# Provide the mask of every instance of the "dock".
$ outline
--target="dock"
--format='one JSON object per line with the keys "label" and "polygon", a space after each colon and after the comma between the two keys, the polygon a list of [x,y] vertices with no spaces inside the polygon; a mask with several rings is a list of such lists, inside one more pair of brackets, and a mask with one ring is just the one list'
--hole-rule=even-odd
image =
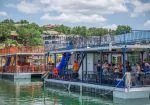
{"label": "dock", "polygon": [[130,88],[129,90],[126,88],[120,88],[109,86],[99,85],[86,83],[78,82],[67,81],[59,80],[49,79],[45,79],[45,83],[47,87],[51,87],[58,88],[56,87],[67,89],[69,91],[75,91],[72,89],[77,89],[77,91],[81,94],[87,91],[92,93],[96,93],[95,94],[100,91],[103,91],[99,93],[100,97],[101,95],[103,96],[108,94],[112,96],[113,98],[128,99],[135,99],[144,98],[149,99],[150,95],[150,87],[140,87]]}
{"label": "dock", "polygon": [[37,78],[41,78],[42,74],[43,73],[0,73],[0,78],[5,79],[28,79]]}

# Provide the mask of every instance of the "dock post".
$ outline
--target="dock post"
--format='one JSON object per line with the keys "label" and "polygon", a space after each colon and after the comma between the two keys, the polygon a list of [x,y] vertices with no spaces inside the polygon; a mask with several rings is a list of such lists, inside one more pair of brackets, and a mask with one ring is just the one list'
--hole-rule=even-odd
{"label": "dock post", "polygon": [[80,96],[82,96],[82,84],[81,82],[80,89]]}
{"label": "dock post", "polygon": [[70,88],[71,86],[69,82],[68,87],[69,96],[71,92],[70,93]]}

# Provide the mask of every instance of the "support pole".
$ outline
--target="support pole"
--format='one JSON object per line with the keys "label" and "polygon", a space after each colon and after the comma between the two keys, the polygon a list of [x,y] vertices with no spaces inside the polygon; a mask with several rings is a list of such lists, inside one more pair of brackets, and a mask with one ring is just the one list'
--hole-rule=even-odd
{"label": "support pole", "polygon": [[15,60],[16,71],[13,72],[18,72],[18,55],[16,55]]}
{"label": "support pole", "polygon": [[[83,81],[83,80],[85,77],[83,79],[84,73],[84,58],[81,64],[82,64],[82,83]],[[83,55],[82,53],[82,57],[83,59]]]}
{"label": "support pole", "polygon": [[143,63],[143,56],[144,52],[142,50],[141,55],[141,60]]}
{"label": "support pole", "polygon": [[57,56],[56,58],[56,53],[54,53],[54,64],[55,68],[56,66],[57,61],[56,63]]}
{"label": "support pole", "polygon": [[0,57],[0,67],[2,67],[2,57]]}
{"label": "support pole", "polygon": [[33,60],[34,56],[33,54],[32,57],[32,72],[34,72],[34,58]]}
{"label": "support pole", "polygon": [[48,58],[49,60],[49,53],[48,51],[47,58],[47,64],[46,64],[47,66],[49,62]]}
{"label": "support pole", "polygon": [[[126,48],[121,49],[123,50],[123,77],[125,75],[126,71]],[[124,82],[124,87],[125,85],[125,78],[123,78]]]}
{"label": "support pole", "polygon": [[87,65],[87,52],[85,52],[86,61],[85,65],[86,64],[85,68],[86,66],[86,79],[89,80],[87,79],[88,77]]}

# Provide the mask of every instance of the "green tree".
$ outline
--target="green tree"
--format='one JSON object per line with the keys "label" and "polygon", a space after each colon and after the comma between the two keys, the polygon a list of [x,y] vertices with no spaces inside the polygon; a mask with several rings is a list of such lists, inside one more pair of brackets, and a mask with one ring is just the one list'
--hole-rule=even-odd
{"label": "green tree", "polygon": [[42,43],[41,33],[41,29],[37,24],[33,23],[31,24],[20,26],[18,27],[17,32],[19,35],[19,43],[24,45],[31,46],[41,45]]}
{"label": "green tree", "polygon": [[25,20],[21,20],[15,23],[19,24],[29,24],[29,21]]}
{"label": "green tree", "polygon": [[0,37],[2,37],[2,39],[6,40],[10,34],[11,32],[12,31],[16,29],[17,28],[13,25],[15,24],[2,22],[1,24],[0,22]]}
{"label": "green tree", "polygon": [[71,28],[63,25],[59,25],[61,26],[58,26],[54,28],[53,29],[58,32],[63,33],[67,35],[70,34]]}
{"label": "green tree", "polygon": [[5,23],[14,24],[14,21],[11,19],[6,19],[4,20],[0,23]]}
{"label": "green tree", "polygon": [[132,31],[132,28],[130,26],[126,25],[119,25],[117,28],[115,34],[116,32],[116,35],[128,33]]}
{"label": "green tree", "polygon": [[6,40],[5,40],[4,44],[5,42],[5,47],[18,46],[19,45],[17,41],[16,40],[8,39]]}

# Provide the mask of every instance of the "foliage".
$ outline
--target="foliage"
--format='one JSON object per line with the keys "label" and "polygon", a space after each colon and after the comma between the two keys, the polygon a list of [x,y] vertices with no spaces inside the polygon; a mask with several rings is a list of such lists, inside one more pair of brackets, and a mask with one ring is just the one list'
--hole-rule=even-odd
{"label": "foliage", "polygon": [[[42,28],[37,25],[38,24],[32,23],[31,24],[26,20],[20,20],[19,22],[15,22],[11,19],[6,19],[0,22],[0,39],[1,43],[3,42],[7,46],[22,44],[24,45],[31,46],[41,45],[42,44],[42,40],[41,36],[42,30],[43,32]],[[9,37],[9,36],[11,32],[12,31],[16,31],[18,33],[18,37],[17,40],[9,39],[12,37]],[[18,24],[20,25],[16,25],[16,23]]]}
{"label": "foliage", "polygon": [[126,33],[131,32],[132,28],[129,26],[123,25],[119,25],[116,30],[113,30],[105,28],[95,28],[97,27],[88,28],[85,26],[79,26],[73,27],[73,28],[62,25],[61,25],[59,26],[58,26],[54,28],[50,29],[52,30],[59,31],[57,32],[63,33],[67,35],[68,34],[80,35],[85,36],[100,36],[108,34],[112,35],[116,35]]}
{"label": "foliage", "polygon": [[28,24],[30,23],[26,20],[21,20],[15,23],[19,24]]}
{"label": "foliage", "polygon": [[119,25],[116,30],[116,35],[128,33],[132,31],[132,28],[130,26],[126,25]]}
{"label": "foliage", "polygon": [[54,28],[55,31],[66,34],[66,35],[70,34],[71,28],[63,25],[61,25],[59,26]]}
{"label": "foliage", "polygon": [[18,27],[17,32],[19,35],[19,43],[23,43],[23,45],[34,46],[42,44],[41,32],[42,30],[41,29],[37,24],[33,23],[31,24],[20,26]]}
{"label": "foliage", "polygon": [[19,45],[17,41],[16,40],[9,39],[5,40],[4,44],[5,42],[5,47],[16,46],[18,46]]}
{"label": "foliage", "polygon": [[15,22],[11,19],[6,19],[1,22],[1,23],[14,24]]}
{"label": "foliage", "polygon": [[[0,41],[2,42],[6,41],[4,42],[8,45],[15,44],[17,45],[18,43],[21,44],[29,46],[34,46],[43,44],[42,43],[41,32],[42,34],[43,30],[53,30],[58,32],[63,33],[67,35],[71,34],[72,35],[81,35],[85,37],[88,36],[102,36],[107,34],[114,35],[122,34],[131,32],[132,28],[130,26],[124,25],[119,25],[116,30],[114,30],[103,28],[95,28],[97,27],[87,28],[86,26],[82,26],[70,27],[62,25],[58,25],[57,27],[54,27],[50,29],[46,29],[45,27],[40,27],[38,24],[34,23],[30,23],[26,20],[21,20],[17,22],[13,22],[15,21],[11,19],[6,19],[0,22]],[[18,34],[19,35],[17,40],[16,41],[9,38],[11,31],[16,31]]]}
{"label": "foliage", "polygon": [[16,29],[14,25],[14,24],[7,22],[9,23],[1,22],[0,25],[0,37],[4,37],[2,38],[5,39],[10,35],[11,31],[15,30]]}

